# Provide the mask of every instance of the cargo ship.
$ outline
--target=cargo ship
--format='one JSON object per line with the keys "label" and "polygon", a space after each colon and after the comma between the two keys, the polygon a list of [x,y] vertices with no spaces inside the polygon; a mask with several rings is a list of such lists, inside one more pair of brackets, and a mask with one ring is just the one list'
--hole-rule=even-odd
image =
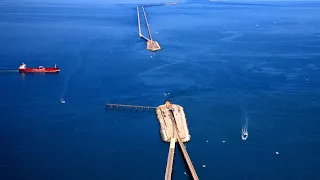
{"label": "cargo ship", "polygon": [[56,73],[60,71],[59,67],[58,67],[55,65],[54,67],[50,67],[46,68],[42,66],[37,67],[33,68],[27,68],[25,63],[21,63],[23,64],[20,64],[19,69],[18,69],[20,73]]}

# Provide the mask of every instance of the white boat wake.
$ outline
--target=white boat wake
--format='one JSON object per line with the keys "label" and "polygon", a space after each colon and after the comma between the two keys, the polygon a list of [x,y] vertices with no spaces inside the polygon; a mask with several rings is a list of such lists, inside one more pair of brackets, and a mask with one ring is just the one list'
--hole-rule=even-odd
{"label": "white boat wake", "polygon": [[60,99],[60,102],[63,104],[65,104],[65,100],[64,99]]}
{"label": "white boat wake", "polygon": [[[78,65],[74,70],[72,74],[67,77],[64,83],[64,88],[62,92],[61,93],[60,97],[60,101],[63,105],[65,103],[65,99],[64,97],[67,92],[68,92],[69,84],[70,79],[75,75],[82,66],[82,61],[83,61],[80,53],[83,48],[84,48],[86,44],[90,44],[90,42],[98,38],[99,36],[93,38],[92,39],[85,43],[83,43],[78,51],[77,55],[78,61]],[[108,54],[107,54],[105,58],[107,58],[112,52],[113,54],[113,50],[114,49],[110,50]]]}
{"label": "white boat wake", "polygon": [[241,136],[242,140],[246,140],[248,137],[248,123],[249,125],[248,120],[247,114],[246,117],[245,123],[242,127],[241,132]]}
{"label": "white boat wake", "polygon": [[[71,74],[72,75],[67,76],[66,80],[65,80],[63,88],[64,88],[62,92],[61,93],[60,97],[60,101],[63,105],[65,102],[64,97],[67,92],[68,92],[69,84],[70,79],[75,75],[77,71],[81,68],[82,64],[82,60],[81,55],[80,53],[83,48],[86,44],[87,43],[83,43],[79,49],[77,53],[78,65]],[[90,39],[89,42],[91,41]]]}
{"label": "white boat wake", "polygon": [[67,77],[64,83],[64,88],[60,96],[60,100],[63,105],[65,102],[64,97],[67,92],[68,92],[70,78],[71,79],[81,67],[82,63],[82,57],[81,59],[80,54],[78,54],[78,59],[79,59],[77,68],[74,71],[71,75]]}

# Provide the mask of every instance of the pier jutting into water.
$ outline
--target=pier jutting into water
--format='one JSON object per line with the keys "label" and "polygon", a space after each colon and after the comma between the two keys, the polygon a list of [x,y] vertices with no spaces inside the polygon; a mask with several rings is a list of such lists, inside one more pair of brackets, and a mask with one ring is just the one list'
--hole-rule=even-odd
{"label": "pier jutting into water", "polygon": [[112,108],[113,108],[113,107],[118,109],[122,108],[120,109],[126,109],[126,108],[130,110],[133,109],[137,109],[135,110],[142,109],[142,110],[147,109],[149,111],[151,110],[149,109],[154,109],[157,107],[148,106],[144,106],[132,105],[116,104],[108,104],[107,102],[106,107],[109,108],[107,107]]}
{"label": "pier jutting into water", "polygon": [[[138,25],[139,37],[142,38],[147,41],[147,49],[152,51],[156,51],[161,49],[161,48],[158,42],[153,40],[152,37],[150,27],[148,22],[147,17],[144,6],[138,6],[137,5],[137,9]],[[143,11],[144,17],[148,31],[148,33],[149,39],[143,35],[141,31],[141,27],[140,12],[139,7],[141,7],[142,11]]]}
{"label": "pier jutting into water", "polygon": [[190,141],[190,136],[183,107],[177,104],[173,104],[168,100],[166,100],[165,104],[161,105],[157,107],[149,106],[128,105],[120,104],[106,104],[106,108],[111,108],[115,107],[118,109],[127,109],[125,108],[132,109],[148,109],[150,112],[150,109],[155,109],[156,113],[160,126],[160,133],[163,141],[170,142],[169,150],[167,160],[165,175],[165,180],[171,180],[172,171],[173,163],[174,159],[175,147],[177,140],[182,152],[185,160],[188,166],[192,176],[195,180],[199,179],[190,158],[184,145],[184,142]]}
{"label": "pier jutting into water", "polygon": [[[145,7],[160,6],[164,6],[168,5],[177,4],[176,2],[172,2],[170,3],[156,4],[138,5],[137,8],[138,27],[138,29],[139,37],[147,41],[147,49],[153,51],[161,50],[162,49],[158,42],[153,40],[152,37],[149,22],[148,24],[147,16],[145,11]],[[148,34],[149,38],[148,38],[142,34],[141,29],[140,11],[140,6],[143,12],[144,16],[144,17],[146,24],[148,32]]]}
{"label": "pier jutting into water", "polygon": [[190,141],[190,136],[186,121],[186,119],[183,108],[181,106],[174,104],[167,100],[164,105],[161,105],[156,108],[157,116],[158,120],[159,120],[162,138],[165,142],[170,142],[170,146],[168,156],[165,176],[165,180],[171,180],[172,169],[174,157],[174,153],[176,140],[178,140],[181,149],[185,160],[186,161],[193,178],[193,179],[197,180],[199,179],[190,158],[184,145],[183,142],[187,142]]}

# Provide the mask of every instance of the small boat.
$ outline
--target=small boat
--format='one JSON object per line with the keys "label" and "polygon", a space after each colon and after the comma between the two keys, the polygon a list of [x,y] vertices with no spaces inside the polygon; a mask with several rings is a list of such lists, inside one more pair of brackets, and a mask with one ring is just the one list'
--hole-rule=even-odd
{"label": "small boat", "polygon": [[241,136],[242,140],[246,140],[248,137],[248,132],[247,131],[243,131]]}
{"label": "small boat", "polygon": [[18,69],[20,73],[56,73],[60,71],[60,68],[55,65],[54,67],[44,68],[46,67],[41,66],[33,68],[27,68],[25,63],[21,63],[23,64],[20,64],[19,69]]}

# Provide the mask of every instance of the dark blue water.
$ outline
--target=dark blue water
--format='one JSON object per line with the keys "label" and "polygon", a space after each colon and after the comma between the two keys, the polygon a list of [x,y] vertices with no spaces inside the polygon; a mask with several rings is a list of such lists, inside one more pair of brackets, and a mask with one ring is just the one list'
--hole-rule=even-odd
{"label": "dark blue water", "polygon": [[[0,69],[15,69],[23,62],[30,66],[52,66],[56,63],[61,69],[60,74],[42,75],[20,75],[16,73],[0,73],[0,80],[0,176],[0,180],[113,179],[163,179],[169,145],[161,141],[158,122],[154,113],[106,111],[104,104],[108,102],[158,106],[167,98],[185,108],[192,141],[186,145],[200,179],[266,179],[285,180],[318,179],[320,175],[318,166],[320,162],[320,97],[320,6],[316,3],[276,3],[266,2],[258,4],[238,3],[222,3],[187,1],[175,6],[146,8],[154,38],[164,49],[154,54],[147,51],[145,42],[138,38],[135,3],[122,1],[115,4],[108,2],[15,1],[0,2]],[[180,152],[176,151],[173,179],[188,179]],[[249,122],[249,138],[245,141],[241,140],[241,129],[247,117]],[[60,104],[60,95],[65,98],[66,104]],[[171,92],[166,97],[163,92]]]}

